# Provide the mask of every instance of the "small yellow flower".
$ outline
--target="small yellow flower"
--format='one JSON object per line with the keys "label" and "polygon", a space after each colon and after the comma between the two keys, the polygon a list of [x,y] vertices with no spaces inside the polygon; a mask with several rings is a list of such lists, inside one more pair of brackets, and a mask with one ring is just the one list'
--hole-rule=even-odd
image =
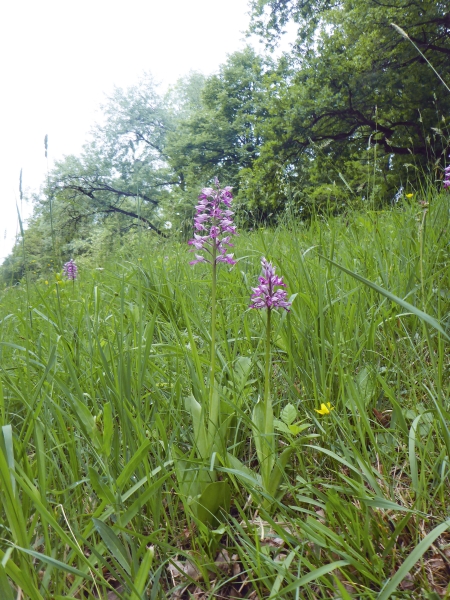
{"label": "small yellow flower", "polygon": [[325,415],[330,414],[331,411],[334,410],[334,407],[332,407],[330,402],[326,403],[328,404],[322,403],[321,404],[321,408],[319,409],[314,409],[315,411],[321,415]]}
{"label": "small yellow flower", "polygon": [[48,285],[49,283],[46,279],[45,281],[45,285]]}
{"label": "small yellow flower", "polygon": [[406,193],[406,198],[412,198],[414,194],[412,193],[408,193],[407,195]]}

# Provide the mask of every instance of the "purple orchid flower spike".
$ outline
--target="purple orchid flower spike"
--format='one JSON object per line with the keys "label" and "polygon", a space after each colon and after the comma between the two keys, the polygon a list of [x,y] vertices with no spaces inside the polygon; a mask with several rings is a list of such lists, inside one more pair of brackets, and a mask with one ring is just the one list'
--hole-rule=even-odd
{"label": "purple orchid flower spike", "polygon": [[276,275],[274,266],[263,257],[261,261],[263,269],[263,275],[259,277],[260,286],[251,289],[254,291],[251,297],[253,303],[250,306],[250,308],[261,309],[268,308],[266,309],[283,308],[289,312],[291,304],[288,299],[286,290],[274,288],[285,288],[286,286],[282,277]]}
{"label": "purple orchid flower spike", "polygon": [[447,166],[444,170],[444,179],[443,183],[444,185],[444,189],[448,189],[450,186],[450,166]]}
{"label": "purple orchid flower spike", "polygon": [[63,267],[64,273],[67,278],[68,279],[73,281],[75,280],[77,276],[78,268],[73,259],[69,259],[71,260],[66,263],[65,263]]}
{"label": "purple orchid flower spike", "polygon": [[207,256],[196,254],[196,259],[189,263],[194,265],[200,262],[215,263],[226,263],[232,265],[236,263],[233,254],[227,253],[228,249],[233,246],[230,240],[232,235],[237,235],[236,229],[232,219],[234,213],[231,209],[232,198],[231,187],[220,188],[219,180],[215,178],[213,187],[204,188],[199,196],[199,201],[196,207],[196,215],[194,219],[194,227],[195,231],[193,239],[189,240],[188,244],[194,247],[191,251],[204,251]]}

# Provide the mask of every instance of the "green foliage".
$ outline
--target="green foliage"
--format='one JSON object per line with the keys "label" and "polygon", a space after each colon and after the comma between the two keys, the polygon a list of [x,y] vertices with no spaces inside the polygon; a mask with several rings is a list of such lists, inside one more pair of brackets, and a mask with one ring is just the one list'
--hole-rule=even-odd
{"label": "green foliage", "polygon": [[[149,73],[129,89],[115,89],[103,109],[103,115],[79,156],[68,156],[55,165],[35,202],[35,213],[27,229],[25,246],[40,266],[30,270],[21,245],[2,269],[4,282],[12,283],[35,271],[39,275],[52,260],[62,262],[73,256],[104,256],[121,244],[127,245],[139,228],[161,237],[176,232],[188,237],[198,190],[216,177],[234,188],[240,222],[247,227],[293,217],[310,219],[319,214],[340,214],[350,206],[377,209],[397,200],[405,193],[418,193],[427,180],[434,185],[442,180],[449,138],[448,121],[450,98],[446,82],[450,79],[449,54],[448,3],[432,1],[383,3],[376,0],[253,0],[251,29],[267,46],[263,55],[248,47],[229,56],[214,75],[206,77],[194,72],[181,79],[163,95]],[[290,51],[274,59],[272,51],[287,27],[297,29],[297,38]]]}
{"label": "green foliage", "polygon": [[68,157],[59,163],[50,175],[47,196],[53,199],[57,207],[67,215],[66,220],[91,224],[109,214],[115,214],[133,219],[160,233],[160,217],[155,225],[152,220],[155,210],[163,204],[171,185],[178,185],[179,180],[168,166],[165,148],[167,135],[174,125],[169,111],[150,76],[145,76],[139,84],[126,90],[116,89],[103,109],[104,123],[92,130],[92,140],[85,146],[81,157]]}
{"label": "green foliage", "polygon": [[[263,598],[326,598],[344,592],[353,598],[428,597],[445,589],[450,439],[448,434],[449,404],[448,320],[449,300],[448,196],[428,195],[384,211],[350,212],[345,216],[240,234],[236,248],[238,266],[219,271],[216,327],[217,387],[222,414],[227,416],[227,435],[216,439],[216,453],[198,451],[208,444],[208,429],[202,442],[199,433],[185,398],[202,398],[210,360],[210,285],[201,264],[192,270],[186,246],[162,240],[149,250],[145,236],[120,249],[101,271],[84,259],[76,283],[57,280],[22,283],[0,295],[0,593],[5,597],[53,598],[104,597],[113,592],[120,598],[167,598],[189,585],[226,598],[240,593]],[[271,454],[258,443],[257,400],[264,393],[264,321],[247,307],[262,253],[279,265],[291,294],[297,294],[289,315],[273,318],[271,391],[273,418]],[[329,401],[335,410],[320,416],[314,410]],[[200,478],[205,485],[197,492],[187,485]],[[273,468],[264,475],[262,455]],[[175,577],[169,563],[180,569]]]}
{"label": "green foliage", "polygon": [[[375,1],[313,2],[288,1],[274,2],[254,2],[255,27],[270,42],[277,38],[286,23],[292,18],[298,25],[298,44],[279,62],[279,70],[284,66],[279,83],[274,86],[268,103],[269,113],[260,131],[264,142],[247,184],[250,197],[262,190],[275,210],[295,197],[306,215],[322,206],[333,205],[339,209],[345,195],[351,190],[354,198],[377,203],[392,199],[401,185],[416,187],[426,171],[433,177],[442,173],[448,141],[448,131],[445,120],[450,107],[450,97],[439,79],[410,41],[401,36],[390,24],[395,23],[403,28],[444,80],[448,80],[450,43],[446,21],[448,8],[445,3],[431,1],[412,3],[407,0],[389,4]],[[260,193],[260,202],[266,202]]]}
{"label": "green foliage", "polygon": [[201,104],[188,119],[184,119],[171,135],[169,143],[169,151],[174,168],[183,172],[187,184],[197,188],[199,181],[208,181],[217,176],[228,185],[232,185],[236,192],[239,190],[239,172],[250,167],[258,154],[261,139],[256,130],[256,123],[265,117],[266,109],[264,98],[264,73],[267,68],[262,58],[248,47],[243,51],[234,53],[220,69],[219,73],[208,78],[202,91]]}

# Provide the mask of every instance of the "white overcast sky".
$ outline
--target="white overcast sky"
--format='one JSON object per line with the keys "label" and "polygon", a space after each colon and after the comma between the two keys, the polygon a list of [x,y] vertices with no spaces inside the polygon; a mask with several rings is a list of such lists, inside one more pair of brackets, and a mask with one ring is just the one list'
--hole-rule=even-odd
{"label": "white overcast sky", "polygon": [[[18,203],[19,173],[23,167],[23,190],[38,188],[45,176],[44,137],[49,134],[49,162],[66,155],[79,152],[91,127],[99,117],[98,108],[114,85],[124,87],[134,84],[144,71],[150,71],[165,87],[193,69],[208,74],[216,71],[227,55],[245,46],[244,32],[249,24],[247,0],[96,0],[5,0],[0,7],[0,112],[1,126],[0,157],[0,261],[10,252],[17,229],[16,201]],[[24,203],[21,209],[25,218],[32,208]]]}

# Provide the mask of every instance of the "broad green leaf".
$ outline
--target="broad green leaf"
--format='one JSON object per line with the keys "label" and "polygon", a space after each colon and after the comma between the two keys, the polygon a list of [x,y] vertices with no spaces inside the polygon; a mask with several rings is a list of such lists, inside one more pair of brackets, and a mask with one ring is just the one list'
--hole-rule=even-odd
{"label": "broad green leaf", "polygon": [[194,442],[200,457],[205,460],[208,458],[210,449],[208,443],[208,437],[204,417],[204,412],[199,402],[195,399],[192,394],[185,399],[185,406],[187,411],[191,414],[194,431]]}
{"label": "broad green leaf", "polygon": [[239,356],[233,364],[233,377],[236,385],[239,390],[244,388],[247,382],[251,370],[252,362],[250,358],[243,356]]}
{"label": "broad green leaf", "polygon": [[248,467],[241,462],[238,458],[234,456],[227,452],[227,458],[228,468],[224,469],[225,471],[235,475],[239,480],[245,484],[251,484],[255,488],[261,488],[261,476],[254,472]]}
{"label": "broad green leaf", "polygon": [[108,549],[114,557],[128,574],[131,575],[131,567],[126,549],[111,527],[99,519],[93,518],[94,526]]}
{"label": "broad green leaf", "polygon": [[91,482],[92,487],[100,499],[105,500],[112,505],[116,505],[116,499],[113,492],[101,479],[99,475],[91,465],[88,469],[90,484]]}
{"label": "broad green leaf", "polygon": [[229,512],[231,497],[231,489],[226,481],[217,481],[207,485],[199,498],[195,500],[197,517],[203,524],[216,527],[217,525],[217,520],[215,518],[220,508],[221,508],[227,513]]}
{"label": "broad green leaf", "polygon": [[374,383],[374,379],[371,373],[367,367],[363,367],[358,373],[355,379],[355,383],[358,390],[365,406],[367,406],[370,402],[374,396],[376,389]]}
{"label": "broad green leaf", "polygon": [[[303,431],[309,428],[311,425],[310,423],[295,423],[291,425],[289,425],[289,429],[292,435],[297,435]],[[311,435],[305,437],[311,438],[316,436],[315,435],[315,434],[311,434]]]}
{"label": "broad green leaf", "polygon": [[287,426],[286,423],[278,419],[274,419],[273,423],[275,429],[289,435],[292,433],[290,427]]}
{"label": "broad green leaf", "polygon": [[267,411],[263,400],[259,399],[254,408],[252,414],[253,418],[252,421],[253,427],[252,427],[254,439],[261,475],[264,487],[268,489],[271,474],[274,462],[275,446],[273,425],[273,421],[267,424]]}
{"label": "broad green leaf", "polygon": [[297,410],[296,408],[293,404],[289,403],[281,410],[280,416],[281,420],[288,426],[290,425],[294,422],[297,417]]}

